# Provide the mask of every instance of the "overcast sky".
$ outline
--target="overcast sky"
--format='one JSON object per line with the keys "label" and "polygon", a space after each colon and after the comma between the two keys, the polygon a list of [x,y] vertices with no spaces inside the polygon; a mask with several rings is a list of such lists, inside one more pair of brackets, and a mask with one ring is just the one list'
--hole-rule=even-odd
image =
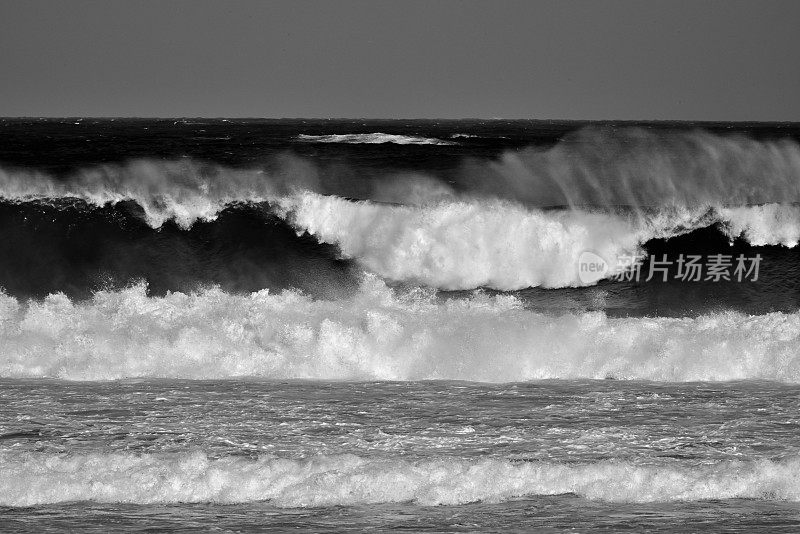
{"label": "overcast sky", "polygon": [[33,116],[384,117],[769,120],[800,120],[800,1],[644,1],[391,1],[232,1],[0,0],[0,116]]}

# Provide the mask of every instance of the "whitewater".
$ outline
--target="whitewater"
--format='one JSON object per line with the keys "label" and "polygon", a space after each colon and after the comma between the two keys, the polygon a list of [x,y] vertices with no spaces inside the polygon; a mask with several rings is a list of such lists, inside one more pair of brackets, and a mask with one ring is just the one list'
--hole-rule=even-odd
{"label": "whitewater", "polygon": [[110,380],[124,378],[176,378],[213,379],[248,376],[278,379],[377,380],[462,380],[496,382],[544,379],[610,378],[679,381],[761,379],[800,383],[800,313],[751,316],[734,312],[720,312],[692,318],[609,318],[603,312],[551,315],[526,310],[520,300],[512,296],[491,296],[479,293],[467,298],[440,299],[428,291],[395,291],[371,276],[350,297],[333,301],[315,300],[292,290],[274,294],[264,291],[247,295],[232,295],[212,289],[192,294],[175,293],[149,298],[143,285],[116,292],[99,291],[89,302],[73,302],[62,295],[52,295],[39,302],[22,303],[10,296],[0,298],[0,376],[16,378],[58,378],[74,380]]}
{"label": "whitewater", "polygon": [[235,458],[213,459],[202,453],[147,455],[126,454],[59,456],[55,455],[0,453],[0,506],[26,506],[75,501],[148,504],[211,502],[225,504],[267,501],[278,507],[314,507],[388,503],[411,503],[424,506],[455,505],[479,502],[499,502],[533,496],[573,494],[594,500],[635,503],[703,500],[708,499],[774,498],[800,502],[800,458],[779,462],[725,462],[697,467],[674,465],[637,465],[626,462],[605,461],[594,464],[559,464],[546,462],[468,461],[452,458],[413,461],[360,458],[352,455],[316,457],[301,461],[267,457],[250,460]]}
{"label": "whitewater", "polygon": [[[800,130],[789,124],[588,124],[551,121],[418,121],[1,119],[0,141],[0,516],[11,531],[30,532],[45,518],[62,530],[87,530],[111,520],[122,529],[339,530],[529,531],[549,527],[585,530],[687,530],[755,530],[793,531],[798,523],[800,460],[797,406],[800,401],[800,179]],[[761,271],[747,279],[680,278],[675,259],[689,257],[759,258]],[[626,258],[672,263],[663,278],[623,279]],[[609,265],[599,278],[582,277],[581,262],[589,254]]]}
{"label": "whitewater", "polygon": [[306,232],[323,242],[337,245],[345,257],[352,258],[369,271],[393,281],[409,281],[447,290],[483,288],[514,290],[530,287],[556,288],[590,285],[580,278],[578,268],[581,252],[590,251],[605,259],[612,266],[607,276],[619,274],[624,266],[624,258],[644,256],[643,244],[653,239],[665,239],[715,225],[731,240],[741,238],[753,245],[796,246],[800,237],[800,206],[769,204],[760,206],[679,208],[664,208],[645,214],[608,213],[582,210],[552,211],[530,210],[520,205],[503,201],[445,202],[423,207],[391,206],[366,202],[354,203],[338,198],[305,193],[279,202],[284,217],[301,232]]}

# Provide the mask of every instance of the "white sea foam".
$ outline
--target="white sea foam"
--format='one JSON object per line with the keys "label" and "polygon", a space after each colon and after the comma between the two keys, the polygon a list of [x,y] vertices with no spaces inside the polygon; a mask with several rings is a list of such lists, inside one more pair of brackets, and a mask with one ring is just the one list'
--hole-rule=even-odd
{"label": "white sea foam", "polygon": [[114,292],[100,292],[87,302],[72,302],[63,295],[53,295],[40,302],[22,303],[9,296],[0,296],[0,377],[53,377],[78,380],[100,380],[136,377],[217,378],[248,376],[279,379],[380,380],[448,379],[495,382],[556,378],[607,378],[677,381],[763,379],[800,383],[800,313],[772,313],[756,316],[727,311],[693,318],[610,318],[600,312],[548,315],[526,310],[515,297],[478,294],[440,302],[430,291],[399,292],[368,276],[361,287],[345,300],[315,300],[291,291],[275,294],[263,291],[249,295],[232,295],[213,289],[190,295],[175,293],[162,297],[147,297],[142,286]]}
{"label": "white sea foam", "polygon": [[[732,238],[740,236],[758,245],[771,244],[796,245],[800,229],[800,207],[775,205],[716,209],[708,207],[693,209],[666,208],[654,212],[629,214],[560,210],[545,211],[526,208],[519,204],[495,200],[447,201],[418,206],[395,206],[364,201],[358,202],[305,192],[279,201],[289,222],[302,232],[307,232],[323,242],[337,245],[345,257],[355,259],[366,269],[390,280],[416,282],[443,289],[472,289],[478,287],[511,290],[533,287],[555,288],[586,285],[579,275],[579,259],[582,252],[591,251],[616,267],[620,258],[642,253],[641,247],[647,240],[669,237],[717,223],[723,224],[725,232]],[[615,268],[609,271],[609,276],[619,271]]]}
{"label": "white sea foam", "polygon": [[720,221],[724,226],[724,231],[731,237],[742,237],[750,243],[757,246],[770,245],[781,245],[789,247],[796,247],[800,238],[800,207],[793,205],[767,204],[769,205],[723,208],[719,208]]}
{"label": "white sea foam", "polygon": [[308,135],[306,134],[300,134],[297,138],[302,141],[308,142],[323,143],[367,144],[380,144],[389,143],[405,145],[409,144],[426,145],[455,145],[457,143],[436,138],[417,136],[411,136],[373,132],[375,133],[355,134]]}
{"label": "white sea foam", "polygon": [[470,289],[483,286],[499,289],[516,289],[535,286],[558,287],[579,285],[577,260],[582,251],[591,250],[606,258],[637,253],[640,245],[648,236],[624,218],[615,215],[574,211],[551,211],[529,210],[517,204],[501,201],[445,202],[422,206],[399,206],[353,201],[306,192],[281,201],[290,223],[321,241],[337,245],[345,257],[357,259],[363,267],[387,279],[417,282],[442,289]]}
{"label": "white sea foam", "polygon": [[496,459],[470,460],[443,458],[413,461],[402,459],[370,459],[351,455],[317,456],[302,460],[262,457],[254,460],[237,457],[212,458],[201,452],[139,455],[118,453],[56,455],[43,453],[0,452],[0,505],[24,506],[75,501],[126,503],[176,503],[199,502],[232,503],[267,501],[281,507],[305,507],[410,502],[421,505],[454,505],[481,501],[499,502],[522,497],[573,493],[588,499],[616,502],[652,502],[742,498],[800,501],[800,459],[779,461],[733,461],[694,465],[676,462],[659,465],[639,465],[619,460],[584,464],[565,464],[545,462],[512,462]]}

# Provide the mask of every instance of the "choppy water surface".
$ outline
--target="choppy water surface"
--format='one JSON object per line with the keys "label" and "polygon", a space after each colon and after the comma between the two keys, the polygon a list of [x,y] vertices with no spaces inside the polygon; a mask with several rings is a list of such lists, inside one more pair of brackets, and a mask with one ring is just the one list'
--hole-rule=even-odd
{"label": "choppy water surface", "polygon": [[262,529],[268,526],[314,530],[327,527],[429,530],[523,530],[530,527],[635,528],[677,531],[700,519],[712,530],[747,529],[757,524],[791,531],[800,521],[800,497],[799,386],[765,382],[701,383],[672,384],[612,381],[549,381],[495,385],[455,382],[390,382],[338,383],[254,381],[132,381],[89,383],[37,380],[3,382],[0,406],[0,503],[9,528],[36,531],[45,519],[51,528],[117,527]]}

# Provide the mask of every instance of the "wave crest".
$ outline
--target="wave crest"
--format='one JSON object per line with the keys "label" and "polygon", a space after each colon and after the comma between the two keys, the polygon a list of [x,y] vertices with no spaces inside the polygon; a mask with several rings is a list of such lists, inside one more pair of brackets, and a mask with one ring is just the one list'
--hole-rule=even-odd
{"label": "wave crest", "polygon": [[357,260],[364,268],[389,280],[415,282],[442,289],[452,290],[485,287],[502,290],[516,290],[531,287],[558,288],[588,285],[579,274],[579,258],[583,252],[590,251],[605,259],[612,267],[607,276],[615,274],[623,266],[617,259],[642,254],[642,245],[653,239],[663,239],[717,224],[732,239],[741,237],[756,245],[779,244],[795,247],[800,236],[800,207],[775,205],[715,209],[707,206],[691,209],[667,208],[645,213],[594,212],[579,210],[535,210],[511,202],[478,200],[441,202],[419,206],[396,206],[365,201],[353,202],[344,199],[305,192],[278,201],[286,220],[301,232],[307,232],[322,242],[337,245],[345,257]]}
{"label": "wave crest", "polygon": [[316,176],[312,169],[295,160],[286,159],[281,161],[281,168],[276,172],[252,169],[235,169],[186,160],[170,161],[136,160],[124,165],[102,165],[85,169],[65,179],[60,179],[48,174],[20,169],[7,170],[0,168],[0,199],[13,202],[51,201],[63,199],[79,199],[90,205],[99,207],[124,201],[134,201],[143,209],[145,221],[153,228],[160,228],[167,220],[174,219],[182,228],[189,228],[196,220],[213,221],[225,207],[239,202],[260,203],[298,188],[311,187],[316,183]]}
{"label": "wave crest", "polygon": [[538,206],[591,207],[609,209],[625,206],[636,208],[715,206],[736,206],[800,202],[800,145],[794,140],[761,141],[740,135],[723,136],[701,131],[664,131],[640,128],[588,127],[566,135],[556,146],[548,148],[531,147],[523,150],[506,152],[497,160],[473,160],[465,164],[456,178],[458,188],[480,195],[510,199]]}
{"label": "wave crest", "polygon": [[501,201],[449,202],[420,207],[396,206],[366,202],[350,202],[340,198],[305,193],[279,201],[288,221],[302,232],[307,232],[322,242],[338,245],[345,257],[357,259],[363,267],[390,280],[416,282],[443,289],[470,289],[482,286],[506,290],[537,286],[556,287],[579,285],[577,260],[581,252],[590,249],[608,258],[640,252],[639,245],[647,237],[625,218],[609,214],[563,211],[544,212]]}

